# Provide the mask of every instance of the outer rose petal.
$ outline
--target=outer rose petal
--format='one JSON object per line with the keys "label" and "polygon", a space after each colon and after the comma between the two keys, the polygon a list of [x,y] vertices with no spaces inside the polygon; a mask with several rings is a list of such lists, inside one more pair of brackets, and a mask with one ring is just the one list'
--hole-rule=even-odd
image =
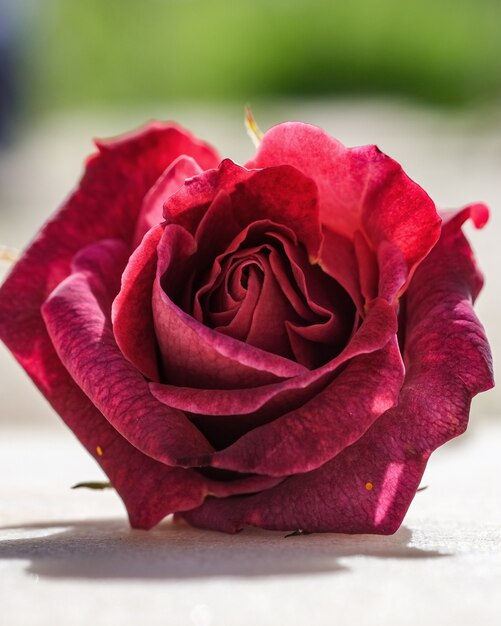
{"label": "outer rose petal", "polygon": [[151,528],[169,514],[190,509],[201,504],[207,495],[222,497],[256,492],[279,483],[280,479],[253,476],[225,483],[207,479],[195,471],[168,467],[141,453],[115,430],[75,383],[58,359],[54,356],[53,371],[60,385],[51,400],[55,409],[65,416],[65,421],[107,475],[126,506],[131,525],[136,528]]}
{"label": "outer rose petal", "polygon": [[256,155],[246,166],[251,168],[287,164],[293,165],[316,182],[319,192],[321,222],[328,228],[351,239],[357,230],[361,230],[376,251],[382,241],[388,241],[400,249],[410,272],[427,254],[436,242],[440,233],[440,220],[433,203],[426,193],[404,173],[399,164],[384,154],[375,146],[348,148],[317,127],[300,123],[285,123],[272,128],[264,135]]}
{"label": "outer rose petal", "polygon": [[451,438],[463,432],[467,423],[471,397],[493,386],[490,351],[482,327],[472,310],[472,300],[478,291],[481,280],[469,245],[459,228],[471,209],[467,209],[445,225],[439,243],[417,270],[408,291],[410,316],[405,351],[408,373],[397,407],[385,413],[359,441],[317,470],[290,478],[277,487],[248,498],[233,498],[222,501],[207,499],[204,505],[183,516],[193,525],[234,532],[246,524],[272,529],[301,529],[311,531],[390,534],[397,530],[414,496],[431,452]]}
{"label": "outer rose petal", "polygon": [[148,385],[144,378],[124,357],[115,342],[111,327],[110,311],[112,298],[117,289],[125,254],[125,244],[118,241],[108,240],[87,247],[75,258],[74,272],[57,287],[44,304],[42,311],[49,333],[59,357],[75,381],[114,427],[137,448],[146,454],[169,465],[176,465],[177,458],[188,454],[210,452],[212,448],[201,434],[180,411],[167,407],[159,402],[150,394]]}
{"label": "outer rose petal", "polygon": [[[319,466],[360,437],[381,414],[396,403],[403,378],[403,368],[399,352],[395,344],[396,321],[393,309],[384,300],[378,300],[361,328],[341,355],[323,367],[276,386],[261,387],[255,390],[256,400],[242,392],[242,401],[250,408],[250,403],[280,402],[280,394],[286,390],[298,395],[301,389],[316,382],[323,374],[334,371],[341,363],[347,362],[345,369],[323,390],[307,403],[267,424],[249,431],[232,445],[213,454],[179,461],[184,466],[209,465],[223,469],[277,476],[307,471]],[[173,396],[176,404],[204,400],[202,394],[182,395],[152,384],[152,391],[158,398]],[[226,402],[238,401],[234,393],[217,392],[212,402],[220,401],[224,396]],[[210,403],[210,392],[206,391],[205,397]]]}
{"label": "outer rose petal", "polygon": [[[0,336],[49,401],[58,394],[60,385],[60,370],[56,356],[40,313],[41,306],[51,292],[70,272],[70,264],[74,254],[87,245],[104,238],[118,238],[130,245],[136,226],[136,222],[144,196],[169,164],[181,154],[191,155],[203,168],[214,167],[220,159],[212,149],[179,127],[155,122],[133,134],[116,139],[98,142],[99,152],[88,160],[86,171],[78,188],[51,220],[45,226],[14,268],[0,290]],[[58,411],[64,420],[71,419],[60,405]]]}
{"label": "outer rose petal", "polygon": [[[264,477],[251,477],[224,483],[208,479],[195,471],[168,467],[141,453],[116,431],[77,386],[73,382],[61,365],[60,378],[61,386],[58,394],[53,397],[54,408],[63,412],[67,417],[67,424],[105,472],[125,504],[132,528],[150,529],[171,513],[188,510],[200,505],[208,494],[222,497],[256,492],[278,484],[281,480]],[[98,446],[102,454],[97,453]]]}

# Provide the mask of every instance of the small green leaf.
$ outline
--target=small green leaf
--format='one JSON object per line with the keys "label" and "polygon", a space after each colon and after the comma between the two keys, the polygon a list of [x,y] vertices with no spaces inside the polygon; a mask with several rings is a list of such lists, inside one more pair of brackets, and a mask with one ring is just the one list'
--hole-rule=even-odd
{"label": "small green leaf", "polygon": [[113,488],[110,482],[100,482],[96,481],[94,482],[81,482],[76,484],[71,487],[72,489],[85,488],[93,490],[101,490]]}

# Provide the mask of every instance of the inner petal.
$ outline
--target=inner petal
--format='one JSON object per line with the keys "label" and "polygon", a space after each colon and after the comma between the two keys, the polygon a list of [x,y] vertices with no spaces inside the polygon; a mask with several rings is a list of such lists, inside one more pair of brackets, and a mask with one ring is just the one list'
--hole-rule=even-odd
{"label": "inner petal", "polygon": [[160,379],[170,384],[200,388],[219,388],[223,389],[254,387],[304,373],[306,369],[299,363],[259,349],[216,331],[195,317],[186,306],[187,301],[193,301],[192,275],[196,249],[196,242],[186,230],[177,225],[166,225],[157,249],[158,260],[152,291],[152,315],[158,347],[161,370]]}
{"label": "inner petal", "polygon": [[219,332],[269,352],[277,354],[312,368],[318,367],[340,353],[354,329],[356,309],[346,291],[317,265],[311,265],[305,250],[288,228],[265,221],[253,224],[238,235],[225,252],[216,257],[212,267],[193,280],[193,284],[198,286],[193,298],[192,314],[198,320]]}
{"label": "inner petal", "polygon": [[[226,323],[226,311],[213,313],[209,312],[207,316],[207,322],[218,331],[246,342],[251,328],[253,313],[258,303],[262,288],[262,273],[252,264],[246,264],[240,274],[239,280],[244,279],[246,287],[241,301],[237,306],[230,310],[232,318]],[[253,344],[258,347],[262,347],[257,344]]]}

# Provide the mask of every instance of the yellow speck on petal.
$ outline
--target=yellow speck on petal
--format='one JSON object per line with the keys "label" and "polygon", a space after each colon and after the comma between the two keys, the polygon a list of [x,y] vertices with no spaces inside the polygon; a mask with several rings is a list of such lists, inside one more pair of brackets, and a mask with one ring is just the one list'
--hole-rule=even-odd
{"label": "yellow speck on petal", "polygon": [[366,490],[371,491],[373,488],[373,483],[369,482],[368,481],[365,485]]}
{"label": "yellow speck on petal", "polygon": [[103,451],[101,447],[101,446],[97,445],[99,446],[96,446],[96,451],[98,455],[98,456],[102,456],[103,455]]}

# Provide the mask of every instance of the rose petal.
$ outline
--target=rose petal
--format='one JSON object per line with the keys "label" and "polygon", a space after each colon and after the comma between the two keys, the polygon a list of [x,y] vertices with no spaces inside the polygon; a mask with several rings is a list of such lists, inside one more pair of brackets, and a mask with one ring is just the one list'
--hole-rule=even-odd
{"label": "rose petal", "polygon": [[350,239],[326,227],[323,227],[323,239],[318,262],[323,271],[332,277],[344,288],[351,298],[360,313],[364,310],[356,255],[353,243]]}
{"label": "rose petal", "polygon": [[[332,326],[334,332],[326,338],[334,350],[338,348],[338,352],[344,347],[349,336],[353,332],[355,312],[352,300],[342,286],[328,274],[321,270],[318,264],[313,264],[309,261],[301,248],[292,244],[291,240],[277,232],[276,238],[280,241],[283,251],[282,258],[277,254],[270,255],[270,263],[275,262],[275,272],[284,292],[288,297],[291,303],[305,323],[303,329],[307,335],[309,329],[315,328],[314,335],[322,326],[326,331]],[[286,258],[291,270],[284,269],[282,273],[278,270],[279,261],[284,266]],[[304,307],[298,306],[296,294],[304,301]],[[285,274],[290,274],[289,279]],[[336,353],[331,352],[331,356]]]}
{"label": "rose petal", "polygon": [[[241,279],[240,275],[243,268],[248,270],[246,295],[244,295],[241,303],[236,310],[232,307],[232,320],[224,320],[226,311],[215,313],[208,312],[206,318],[210,326],[222,333],[245,342],[248,337],[253,320],[253,313],[259,301],[262,291],[262,282],[260,272],[256,264],[251,261],[240,263],[239,270],[234,272],[239,283]],[[260,348],[264,347],[251,341],[249,341],[250,344]]]}
{"label": "rose petal", "polygon": [[[195,231],[195,239],[197,243],[197,257],[198,261],[197,265],[201,267],[212,264],[219,255],[228,248],[249,225],[243,229],[242,228],[238,213],[233,206],[230,194],[225,190],[221,190],[216,193],[214,198],[210,203]],[[217,238],[213,235],[217,232]]]}
{"label": "rose petal", "polygon": [[403,379],[403,367],[396,341],[390,341],[384,349],[351,360],[346,367],[326,388],[303,406],[277,419],[246,434],[230,447],[212,454],[206,459],[212,467],[276,476],[282,476],[309,471],[323,464],[362,436],[374,421],[384,412],[396,404]]}
{"label": "rose petal", "polygon": [[379,271],[376,254],[361,231],[355,231],[353,240],[356,257],[361,290],[365,302],[370,302],[379,294],[377,289],[379,277]]}
{"label": "rose petal", "polygon": [[468,219],[472,220],[476,228],[483,228],[488,221],[489,217],[489,210],[486,204],[481,202],[475,202],[477,203],[472,203],[461,209],[457,210],[458,209],[441,210],[440,212],[444,224],[454,219],[458,219],[458,225],[463,223]]}
{"label": "rose petal", "polygon": [[426,193],[405,174],[399,164],[384,154],[375,146],[348,148],[317,127],[300,123],[286,123],[274,127],[265,134],[255,156],[245,167],[268,167],[284,164],[292,165],[315,181],[318,187],[321,222],[333,231],[352,239],[355,232],[360,229],[376,251],[382,241],[388,241],[399,248],[410,272],[428,253],[438,239],[440,232],[440,219],[433,203]]}
{"label": "rose petal", "polygon": [[114,429],[73,381],[58,359],[54,357],[53,371],[57,373],[59,385],[57,391],[51,397],[52,404],[70,428],[104,471],[124,502],[129,514],[131,526],[141,528],[150,528],[170,513],[193,508],[201,504],[207,494],[212,493],[211,485],[199,474],[191,470],[181,470],[168,467],[143,454],[135,448]]}
{"label": "rose petal", "polygon": [[170,408],[159,402],[150,394],[148,385],[143,376],[124,358],[115,341],[112,330],[110,317],[112,297],[118,288],[121,269],[127,253],[126,245],[116,240],[108,240],[86,247],[75,257],[73,273],[59,284],[43,305],[42,312],[51,339],[59,357],[72,377],[116,430],[142,452],[169,465],[176,465],[177,459],[191,453],[209,452],[212,448],[201,434],[180,411]]}
{"label": "rose petal", "polygon": [[[131,526],[135,528],[151,528],[171,513],[188,510],[200,505],[208,494],[215,495],[220,487],[194,471],[169,467],[143,454],[118,433],[76,385],[61,366],[61,385],[58,396],[53,398],[55,408],[63,414],[67,424],[101,467],[122,499],[127,509]],[[222,484],[221,494],[247,493],[259,486],[254,479],[254,485],[233,485],[229,488]]]}
{"label": "rose petal", "polygon": [[221,497],[258,492],[280,483],[281,479],[259,476],[251,476],[229,482],[221,482],[206,478],[196,471],[169,467],[141,453],[117,432],[77,386],[56,356],[53,369],[57,372],[59,384],[58,390],[52,397],[52,404],[94,459],[101,467],[122,499],[126,507],[132,528],[150,529],[171,513],[188,510],[200,505],[208,494]]}
{"label": "rose petal", "polygon": [[[261,220],[245,228],[214,261],[209,275],[195,294],[193,312],[195,318],[224,333],[268,351],[290,358],[312,369],[335,357],[345,345],[354,327],[354,309],[349,297],[339,284],[317,266],[311,264],[302,245],[298,243],[291,229],[267,220]],[[248,272],[254,265],[260,268],[260,293],[250,293],[250,287],[256,287],[253,273],[248,279],[248,289],[240,286],[241,272],[245,266]],[[201,263],[197,260],[194,265],[198,267]],[[214,201],[208,211],[213,211]],[[231,217],[223,223],[231,223]]]}
{"label": "rose petal", "polygon": [[162,355],[165,379],[169,383],[183,386],[237,388],[258,386],[303,373],[306,369],[298,363],[264,351],[227,336],[202,324],[175,304],[162,287],[175,279],[183,262],[178,251],[182,248],[195,250],[195,241],[185,229],[175,224],[171,224],[166,227],[158,249],[159,258],[156,278],[153,289],[153,310],[156,334]]}
{"label": "rose petal", "polygon": [[309,397],[301,392],[320,380],[334,373],[349,360],[361,355],[379,351],[385,347],[395,330],[395,313],[393,308],[383,301],[376,301],[369,311],[366,318],[342,353],[323,366],[312,371],[304,370],[302,375],[293,376],[285,380],[246,389],[197,388],[166,384],[150,383],[150,389],[155,397],[166,404],[191,413],[210,415],[242,415],[256,412],[272,400],[276,400],[279,407],[283,408],[290,405],[289,400],[294,399],[291,408],[297,405],[297,398],[305,399]]}
{"label": "rose petal", "polygon": [[163,206],[168,197],[180,188],[188,178],[202,173],[202,170],[193,158],[182,155],[178,157],[165,171],[160,177],[144,198],[135,231],[133,247],[137,247],[148,230],[163,221]]}
{"label": "rose petal", "polygon": [[[137,219],[144,196],[168,165],[182,153],[194,157],[203,168],[214,167],[218,161],[218,156],[209,146],[199,141],[181,127],[155,122],[133,134],[97,144],[100,152],[89,159],[84,176],[78,188],[51,220],[45,226],[14,268],[0,290],[0,336],[50,402],[59,389],[59,369],[55,364],[57,360],[40,313],[40,308],[49,294],[70,272],[71,259],[77,251],[92,242],[105,238],[121,238],[129,244],[132,240]],[[64,417],[65,412],[62,408],[59,412]]]}
{"label": "rose petal", "polygon": [[390,534],[398,529],[418,487],[429,456],[434,449],[464,431],[467,423],[471,397],[493,386],[491,356],[482,327],[473,311],[471,302],[478,291],[481,278],[474,262],[470,246],[459,228],[471,211],[468,207],[444,226],[440,241],[416,272],[408,291],[410,317],[406,345],[406,362],[409,368],[398,406],[384,414],[359,441],[317,470],[290,478],[275,488],[248,498],[234,498],[218,501],[208,498],[203,506],[183,516],[191,523],[198,526],[233,532],[248,524],[273,529],[301,529],[311,531]]}
{"label": "rose petal", "polygon": [[120,290],[112,305],[112,323],[115,340],[123,355],[146,377],[152,380],[160,381],[156,351],[157,345],[153,322],[152,303],[152,289],[157,267],[157,247],[163,233],[163,225],[158,225],[150,230],[145,236],[128,261],[122,276]]}
{"label": "rose petal", "polygon": [[287,330],[284,321],[292,318],[295,321],[300,321],[283,292],[278,281],[270,267],[268,258],[262,259],[263,267],[263,278],[261,291],[252,315],[252,320],[247,338],[249,343],[267,351],[282,355],[287,358],[295,359],[288,338]]}
{"label": "rose petal", "polygon": [[[316,259],[321,242],[321,233],[318,210],[317,190],[314,182],[296,169],[286,165],[255,171],[246,170],[227,159],[222,162],[217,170],[210,170],[187,181],[184,186],[165,203],[164,212],[166,219],[180,224],[193,234],[197,231],[208,206],[222,191],[230,195],[235,221],[238,227],[227,241],[218,240],[224,248],[240,231],[253,222],[265,219],[290,227],[307,250],[310,256]],[[203,233],[199,231],[197,238],[203,237]],[[207,227],[213,223],[207,221]]]}
{"label": "rose petal", "polygon": [[[283,244],[289,238],[297,247],[297,240],[293,232],[289,228],[266,219],[256,221],[239,231],[236,227],[229,195],[220,193],[209,208],[196,234],[197,241],[196,260],[193,264],[199,267],[204,267],[210,261],[211,269],[203,284],[194,295],[193,312],[195,317],[200,320],[204,318],[201,302],[202,297],[206,294],[219,288],[224,281],[226,284],[232,259],[239,258],[245,259],[246,251],[250,254],[261,248],[256,243],[261,244],[271,237],[278,240]],[[215,240],[214,236],[209,237],[211,231],[201,228],[206,220],[211,223],[212,232],[222,233],[221,238],[216,238],[220,243],[217,256],[206,256],[207,245]],[[238,283],[232,282],[227,289],[228,295],[234,303],[243,299],[245,292]],[[238,233],[235,237],[231,239],[233,231]],[[223,247],[222,242],[227,242]]]}
{"label": "rose petal", "polygon": [[382,242],[378,248],[377,255],[379,270],[379,282],[377,292],[380,297],[384,298],[389,302],[393,302],[400,292],[401,293],[408,276],[406,264],[398,247],[387,242]]}
{"label": "rose petal", "polygon": [[[180,464],[187,467],[209,465],[223,469],[279,476],[304,471],[321,464],[362,434],[381,413],[395,404],[402,377],[402,363],[393,338],[390,345],[386,345],[395,332],[396,324],[394,309],[383,301],[376,301],[371,324],[366,323],[354,337],[347,348],[337,359],[303,377],[298,377],[275,388],[259,388],[255,390],[255,400],[249,397],[248,402],[252,403],[273,401],[280,402],[279,394],[291,388],[297,394],[326,375],[333,373],[341,363],[347,363],[346,367],[323,392],[315,393],[311,401],[263,426],[246,433],[232,445],[214,454],[180,460]],[[200,394],[193,397],[177,395],[176,390],[168,389],[167,396],[177,396],[176,401],[200,402],[204,396]],[[206,434],[210,428],[210,419],[206,420],[207,427],[199,425]],[[154,392],[159,398],[163,395],[162,390],[155,386]],[[227,394],[228,402],[237,400],[234,394]],[[212,401],[208,391],[205,397],[210,407]],[[221,447],[212,438],[215,448]],[[248,396],[243,395],[243,404]]]}

